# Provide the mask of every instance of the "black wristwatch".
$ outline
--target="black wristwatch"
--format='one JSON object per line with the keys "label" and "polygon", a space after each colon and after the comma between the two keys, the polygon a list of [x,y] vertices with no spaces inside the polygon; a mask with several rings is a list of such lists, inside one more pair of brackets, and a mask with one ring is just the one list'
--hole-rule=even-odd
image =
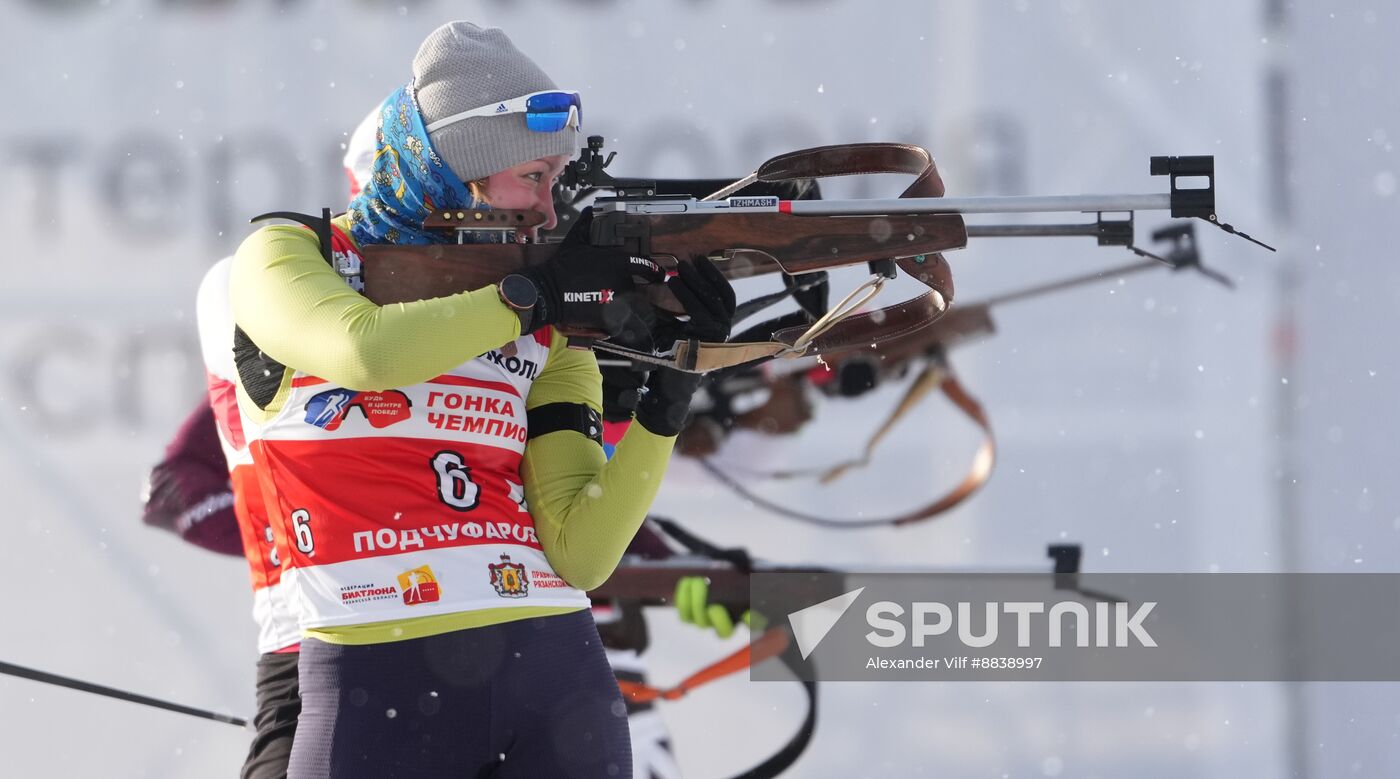
{"label": "black wristwatch", "polygon": [[498,295],[503,304],[514,311],[520,319],[522,334],[526,332],[532,322],[534,309],[539,299],[539,293],[533,282],[528,278],[519,274],[509,274],[498,283]]}

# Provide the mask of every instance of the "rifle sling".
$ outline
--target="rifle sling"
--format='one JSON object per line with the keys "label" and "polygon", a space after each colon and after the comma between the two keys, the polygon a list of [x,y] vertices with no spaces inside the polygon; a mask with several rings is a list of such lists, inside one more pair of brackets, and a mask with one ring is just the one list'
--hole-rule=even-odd
{"label": "rifle sling", "polygon": [[982,487],[990,477],[996,458],[996,446],[989,419],[981,405],[962,385],[950,369],[935,362],[930,364],[914,381],[892,413],[868,440],[862,456],[850,461],[818,469],[754,474],[760,477],[778,479],[817,476],[824,482],[829,482],[851,468],[865,465],[880,440],[936,385],[948,400],[983,431],[983,440],[962,480],[948,492],[912,511],[889,517],[854,520],[845,520],[814,515],[792,509],[757,495],[707,458],[699,459],[703,467],[738,495],[771,512],[796,520],[836,529],[857,529],[886,525],[900,526],[936,517],[960,504]]}
{"label": "rifle sling", "polygon": [[630,700],[637,703],[649,703],[659,699],[671,701],[677,700],[699,687],[748,668],[752,665],[782,654],[789,644],[789,635],[786,629],[780,626],[766,630],[746,645],[732,653],[700,669],[672,687],[662,688],[639,682],[619,682],[624,695]]}
{"label": "rifle sling", "polygon": [[[635,703],[648,703],[659,699],[673,702],[701,686],[738,672],[769,659],[783,655],[786,662],[806,664],[805,660],[792,653],[793,647],[786,627],[779,626],[768,629],[753,639],[749,644],[692,674],[675,686],[660,688],[642,683],[619,679],[618,683],[624,696]],[[762,763],[738,775],[733,779],[771,779],[780,775],[789,768],[806,749],[815,731],[817,712],[816,682],[802,680],[807,701],[807,710],[802,723],[787,743]]]}
{"label": "rifle sling", "polygon": [[[951,269],[940,253],[898,260],[899,267],[930,289],[914,299],[843,319],[799,349],[795,346],[808,329],[800,326],[777,331],[768,342],[677,344],[675,367],[701,372],[782,356],[793,358],[815,354],[835,354],[896,338],[931,325],[946,312],[954,297]],[[863,143],[826,146],[792,152],[768,160],[754,173],[758,181],[767,183],[880,173],[902,173],[916,176],[899,197],[942,197],[946,191],[929,152],[917,146],[886,143]]]}

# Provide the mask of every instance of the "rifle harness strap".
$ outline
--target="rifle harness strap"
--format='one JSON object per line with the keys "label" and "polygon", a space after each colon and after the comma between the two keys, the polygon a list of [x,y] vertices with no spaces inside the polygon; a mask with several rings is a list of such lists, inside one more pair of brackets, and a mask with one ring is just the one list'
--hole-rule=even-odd
{"label": "rifle harness strap", "polygon": [[659,699],[671,701],[678,700],[696,688],[746,669],[752,665],[782,654],[789,644],[789,634],[784,628],[768,629],[736,651],[696,671],[674,686],[664,688],[652,686],[644,683],[618,680],[624,696],[636,703],[648,703]]}
{"label": "rifle harness strap", "polygon": [[[705,372],[761,360],[838,353],[879,343],[929,326],[946,312],[954,297],[950,267],[940,253],[898,260],[898,267],[930,288],[927,292],[911,300],[863,314],[854,314],[881,290],[885,277],[876,273],[812,326],[789,328],[778,332],[767,342],[714,343],[702,342],[677,342],[671,361],[643,360],[683,370]],[[930,154],[922,148],[906,144],[864,143],[827,146],[793,152],[770,159],[736,185],[745,185],[757,181],[766,183],[880,173],[914,174],[915,179],[899,197],[942,197],[945,190]],[[598,347],[619,355],[617,350],[599,343]]]}
{"label": "rifle harness strap", "polygon": [[830,483],[850,469],[866,465],[878,444],[898,422],[934,388],[938,388],[950,402],[982,430],[983,439],[962,480],[954,487],[934,500],[912,511],[897,516],[855,520],[845,520],[814,515],[792,509],[757,495],[706,457],[699,460],[706,470],[740,496],[774,513],[811,524],[840,529],[857,529],[885,525],[906,525],[937,516],[960,504],[980,489],[990,477],[996,458],[995,440],[987,414],[979,402],[964,387],[942,359],[933,359],[913,382],[890,415],[868,440],[861,456],[839,464],[816,469],[768,472],[753,475],[761,478],[784,479],[815,476],[823,483]]}
{"label": "rifle harness strap", "polygon": [[753,571],[754,562],[744,547],[722,548],[696,535],[673,520],[657,517],[649,518],[668,536],[685,548],[690,553],[714,560],[725,562],[732,566],[741,573],[748,574]]}
{"label": "rifle harness strap", "polygon": [[[644,703],[660,700],[675,701],[700,686],[743,670],[755,664],[785,654],[789,663],[807,663],[791,653],[793,648],[786,628],[776,627],[765,631],[739,650],[701,669],[673,687],[660,688],[642,683],[619,679],[618,683],[623,695],[633,702]],[[735,779],[773,779],[787,770],[807,748],[815,731],[817,714],[816,682],[803,680],[802,684],[807,698],[807,710],[802,723],[789,741],[762,763],[736,776]]]}

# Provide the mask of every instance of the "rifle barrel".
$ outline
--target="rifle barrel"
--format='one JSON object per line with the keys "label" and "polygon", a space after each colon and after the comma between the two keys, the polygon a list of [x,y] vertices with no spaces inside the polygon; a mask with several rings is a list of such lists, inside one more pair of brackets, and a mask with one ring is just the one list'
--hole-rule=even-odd
{"label": "rifle barrel", "polygon": [[1080,236],[1098,237],[1101,232],[1099,225],[1094,223],[1086,224],[999,224],[967,225],[967,233],[969,237],[1047,237]]}
{"label": "rifle barrel", "polygon": [[794,215],[854,215],[952,213],[1111,212],[1150,210],[1168,210],[1172,208],[1171,193],[1151,194],[1066,195],[1046,196],[1001,196],[938,198],[891,198],[881,199],[784,201]]}

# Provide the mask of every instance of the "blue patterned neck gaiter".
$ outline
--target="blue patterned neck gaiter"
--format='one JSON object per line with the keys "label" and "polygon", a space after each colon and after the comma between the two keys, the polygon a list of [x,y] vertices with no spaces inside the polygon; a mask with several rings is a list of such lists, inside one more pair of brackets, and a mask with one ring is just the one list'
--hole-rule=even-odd
{"label": "blue patterned neck gaiter", "polygon": [[432,147],[409,85],[392,93],[381,107],[376,151],[370,176],[362,191],[349,205],[348,214],[354,239],[361,244],[429,244],[450,242],[450,236],[426,232],[422,227],[424,218],[434,210],[486,207],[475,202],[467,187],[439,157]]}

